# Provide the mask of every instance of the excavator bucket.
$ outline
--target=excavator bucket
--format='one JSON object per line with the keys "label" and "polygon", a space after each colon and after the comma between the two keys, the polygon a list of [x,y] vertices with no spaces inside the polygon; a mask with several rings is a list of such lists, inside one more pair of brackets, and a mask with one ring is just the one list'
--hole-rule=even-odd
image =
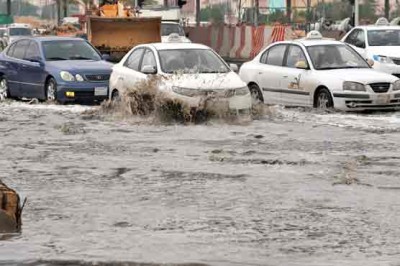
{"label": "excavator bucket", "polygon": [[142,18],[134,17],[126,17],[128,18],[117,17],[113,18],[90,16],[88,19],[88,41],[102,53],[106,53],[111,55],[116,61],[115,57],[122,58],[125,53],[135,46],[141,44],[157,42],[161,42],[161,35],[160,31],[161,25],[161,17]]}

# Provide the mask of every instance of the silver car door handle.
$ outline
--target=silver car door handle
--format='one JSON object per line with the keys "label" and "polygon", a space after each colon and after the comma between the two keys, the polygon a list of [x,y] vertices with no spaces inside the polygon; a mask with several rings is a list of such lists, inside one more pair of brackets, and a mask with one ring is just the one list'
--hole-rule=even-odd
{"label": "silver car door handle", "polygon": [[259,75],[263,74],[261,73],[263,72],[258,72]]}
{"label": "silver car door handle", "polygon": [[288,76],[286,75],[284,75],[283,78],[288,78]]}

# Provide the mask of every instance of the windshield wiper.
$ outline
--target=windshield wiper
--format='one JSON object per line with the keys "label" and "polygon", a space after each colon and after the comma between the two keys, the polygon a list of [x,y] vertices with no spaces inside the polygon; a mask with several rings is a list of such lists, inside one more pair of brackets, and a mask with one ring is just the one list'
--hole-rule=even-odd
{"label": "windshield wiper", "polygon": [[73,60],[93,60],[93,58],[91,58],[80,56],[73,56],[68,59]]}
{"label": "windshield wiper", "polygon": [[58,57],[51,57],[49,58],[45,58],[48,60],[52,60],[56,61],[61,60],[68,60],[66,58]]}

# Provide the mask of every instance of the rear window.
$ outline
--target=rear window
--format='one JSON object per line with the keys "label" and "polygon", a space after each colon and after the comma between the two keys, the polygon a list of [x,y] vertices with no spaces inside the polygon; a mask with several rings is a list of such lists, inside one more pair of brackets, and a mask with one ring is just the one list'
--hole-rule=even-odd
{"label": "rear window", "polygon": [[388,30],[369,30],[367,34],[369,46],[400,46],[400,30],[390,29],[386,29]]}

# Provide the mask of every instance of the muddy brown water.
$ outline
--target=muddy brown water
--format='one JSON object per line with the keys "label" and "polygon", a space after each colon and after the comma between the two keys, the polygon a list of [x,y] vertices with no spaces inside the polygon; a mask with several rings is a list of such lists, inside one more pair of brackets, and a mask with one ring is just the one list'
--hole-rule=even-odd
{"label": "muddy brown water", "polygon": [[394,112],[367,114],[318,113],[311,110],[275,108],[274,115],[245,125],[234,125],[213,121],[205,125],[170,125],[154,124],[145,119],[90,119],[81,115],[82,111],[98,107],[37,105],[14,102],[0,104],[0,178],[29,200],[24,208],[22,233],[0,236],[0,265],[156,265],[160,264],[217,265],[398,265],[400,261],[400,161],[399,147],[400,115]]}

